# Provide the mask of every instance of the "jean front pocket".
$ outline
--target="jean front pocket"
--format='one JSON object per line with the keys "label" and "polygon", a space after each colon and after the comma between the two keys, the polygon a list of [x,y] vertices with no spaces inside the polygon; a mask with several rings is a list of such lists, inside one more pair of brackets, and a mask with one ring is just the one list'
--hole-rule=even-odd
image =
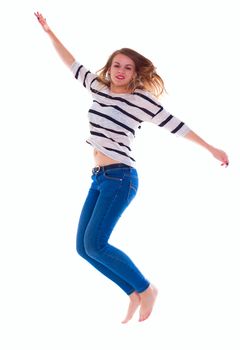
{"label": "jean front pocket", "polygon": [[105,179],[118,181],[122,181],[124,177],[124,171],[121,169],[117,169],[117,168],[115,169],[111,169],[105,170],[103,175]]}
{"label": "jean front pocket", "polygon": [[136,177],[132,177],[130,180],[128,195],[128,202],[130,203],[132,200],[136,195],[138,188],[138,178]]}

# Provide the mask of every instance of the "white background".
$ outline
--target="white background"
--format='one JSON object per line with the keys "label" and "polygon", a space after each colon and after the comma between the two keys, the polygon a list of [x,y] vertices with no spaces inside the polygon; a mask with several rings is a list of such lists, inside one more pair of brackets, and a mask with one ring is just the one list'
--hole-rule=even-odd
{"label": "white background", "polygon": [[[0,311],[1,327],[0,346],[2,350],[105,349],[142,349],[151,348],[165,350],[240,350],[239,223],[239,61],[239,13],[236,1],[152,0],[141,2],[136,0],[115,2],[111,0],[75,1],[10,1],[1,2],[0,36],[1,40],[1,59],[0,76],[1,92],[0,117],[1,181],[0,186],[1,214],[0,240],[1,286]],[[75,57],[94,72],[103,66],[111,52],[122,47],[131,47],[152,60],[166,83],[168,94],[161,100],[166,109],[184,121],[205,140],[229,153],[230,165],[226,170],[204,149],[190,142],[172,135],[151,125],[143,125],[134,145],[140,179],[139,193],[113,232],[112,242],[127,252],[144,273],[159,288],[159,296],[151,318],[140,324],[136,316],[127,326],[120,323],[127,309],[128,299],[119,289],[79,257],[75,251],[75,238],[78,218],[90,181],[90,174],[93,163],[91,147],[84,142],[88,135],[87,112],[91,102],[90,97],[61,62],[32,13],[37,10],[43,13],[53,30]]]}

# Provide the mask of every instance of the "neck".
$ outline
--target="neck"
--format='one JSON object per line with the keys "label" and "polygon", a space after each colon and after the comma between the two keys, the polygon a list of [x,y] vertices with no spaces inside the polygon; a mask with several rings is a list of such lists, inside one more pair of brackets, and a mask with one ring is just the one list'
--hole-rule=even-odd
{"label": "neck", "polygon": [[118,94],[125,93],[131,93],[131,91],[126,87],[118,87],[111,85],[110,87],[110,91],[113,93],[120,93]]}

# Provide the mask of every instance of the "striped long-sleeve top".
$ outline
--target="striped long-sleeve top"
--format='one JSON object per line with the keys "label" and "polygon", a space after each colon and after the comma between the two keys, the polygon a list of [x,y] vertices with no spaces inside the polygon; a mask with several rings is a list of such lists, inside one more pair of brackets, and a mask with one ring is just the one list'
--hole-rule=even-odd
{"label": "striped long-sleeve top", "polygon": [[136,90],[132,93],[122,93],[120,94],[112,93],[107,86],[99,82],[97,74],[93,74],[82,65],[75,61],[71,67],[71,69],[76,79],[80,81],[83,85],[92,95],[93,103],[88,112],[90,131],[90,136],[87,142],[107,156],[122,163],[132,166],[135,166],[135,160],[132,154],[131,146],[135,136],[136,131],[142,122],[150,122],[167,129],[171,133],[181,136],[186,135],[190,129],[186,124],[166,111],[159,102],[157,98],[149,92],[139,89]]}

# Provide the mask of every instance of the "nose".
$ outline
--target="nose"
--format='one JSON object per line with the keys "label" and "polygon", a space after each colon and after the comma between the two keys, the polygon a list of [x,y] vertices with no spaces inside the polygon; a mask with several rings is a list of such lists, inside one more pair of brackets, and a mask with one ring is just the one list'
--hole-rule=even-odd
{"label": "nose", "polygon": [[118,74],[124,75],[125,73],[125,72],[124,68],[119,68],[118,70]]}

